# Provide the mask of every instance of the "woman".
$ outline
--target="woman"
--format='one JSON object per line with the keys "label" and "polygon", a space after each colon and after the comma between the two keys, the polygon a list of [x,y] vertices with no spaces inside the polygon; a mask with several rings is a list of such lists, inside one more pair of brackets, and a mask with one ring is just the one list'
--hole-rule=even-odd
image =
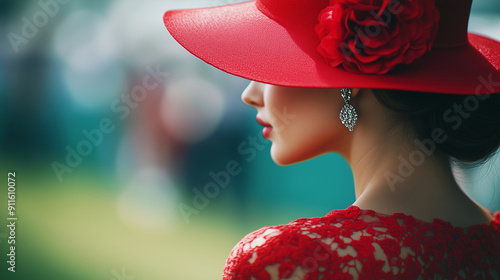
{"label": "woman", "polygon": [[494,215],[473,201],[461,191],[452,173],[452,163],[479,163],[488,159],[500,146],[500,95],[493,94],[500,92],[500,42],[466,32],[471,0],[440,0],[259,0],[213,8],[166,12],[165,25],[176,40],[188,50],[208,63],[232,74],[253,80],[242,95],[243,102],[257,109],[257,121],[264,126],[263,135],[272,141],[271,156],[276,163],[282,165],[292,164],[329,152],[337,152],[345,157],[353,171],[356,201],[345,210],[335,210],[324,217],[297,220],[287,225],[266,227],[249,234],[235,246],[226,263],[222,279],[500,279],[500,212]]}

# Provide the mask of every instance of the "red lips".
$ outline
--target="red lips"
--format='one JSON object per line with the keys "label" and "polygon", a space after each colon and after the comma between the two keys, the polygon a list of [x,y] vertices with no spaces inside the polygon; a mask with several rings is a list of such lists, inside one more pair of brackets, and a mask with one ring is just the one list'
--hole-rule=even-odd
{"label": "red lips", "polygon": [[263,133],[264,138],[269,138],[270,134],[271,133],[273,128],[272,127],[269,123],[267,123],[264,121],[258,116],[257,115],[256,119],[259,124],[263,126],[264,126]]}
{"label": "red lips", "polygon": [[266,127],[271,127],[271,125],[265,122],[258,116],[257,115],[256,119],[259,124]]}

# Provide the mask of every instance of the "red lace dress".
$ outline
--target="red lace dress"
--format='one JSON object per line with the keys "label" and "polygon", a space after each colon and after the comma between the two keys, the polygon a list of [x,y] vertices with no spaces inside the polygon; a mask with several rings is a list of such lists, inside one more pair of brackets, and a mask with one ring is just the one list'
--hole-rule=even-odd
{"label": "red lace dress", "polygon": [[500,279],[500,212],[495,213],[495,219],[490,225],[484,224],[463,228],[453,227],[450,223],[437,219],[432,223],[425,222],[403,214],[384,215],[370,210],[362,210],[354,205],[344,210],[334,210],[324,217],[297,220],[289,224],[262,228],[247,235],[233,249],[226,263],[222,280],[244,280],[319,279],[323,280],[334,279]]}

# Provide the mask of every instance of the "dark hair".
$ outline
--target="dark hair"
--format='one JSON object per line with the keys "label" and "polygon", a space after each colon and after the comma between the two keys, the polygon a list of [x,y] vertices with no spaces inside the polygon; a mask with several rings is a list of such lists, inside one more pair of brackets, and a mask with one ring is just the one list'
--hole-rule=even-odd
{"label": "dark hair", "polygon": [[[467,163],[478,163],[486,161],[500,147],[500,94],[480,95],[464,95],[442,94],[396,90],[382,90],[374,89],[374,93],[379,102],[391,111],[396,114],[396,120],[403,122],[406,128],[410,128],[410,133],[407,133],[408,139],[432,140],[436,146],[436,150],[445,154],[454,159]],[[441,136],[437,142],[436,135]]]}

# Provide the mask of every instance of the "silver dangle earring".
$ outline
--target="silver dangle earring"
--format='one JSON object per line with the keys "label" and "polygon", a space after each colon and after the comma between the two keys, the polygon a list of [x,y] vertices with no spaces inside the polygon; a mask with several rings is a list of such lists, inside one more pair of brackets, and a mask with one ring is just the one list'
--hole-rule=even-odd
{"label": "silver dangle earring", "polygon": [[343,124],[350,130],[348,131],[353,131],[353,129],[356,124],[358,117],[358,115],[355,109],[349,102],[351,98],[352,93],[352,89],[348,88],[342,88],[341,91],[341,95],[344,100],[345,104],[342,108],[339,117],[342,123]]}

